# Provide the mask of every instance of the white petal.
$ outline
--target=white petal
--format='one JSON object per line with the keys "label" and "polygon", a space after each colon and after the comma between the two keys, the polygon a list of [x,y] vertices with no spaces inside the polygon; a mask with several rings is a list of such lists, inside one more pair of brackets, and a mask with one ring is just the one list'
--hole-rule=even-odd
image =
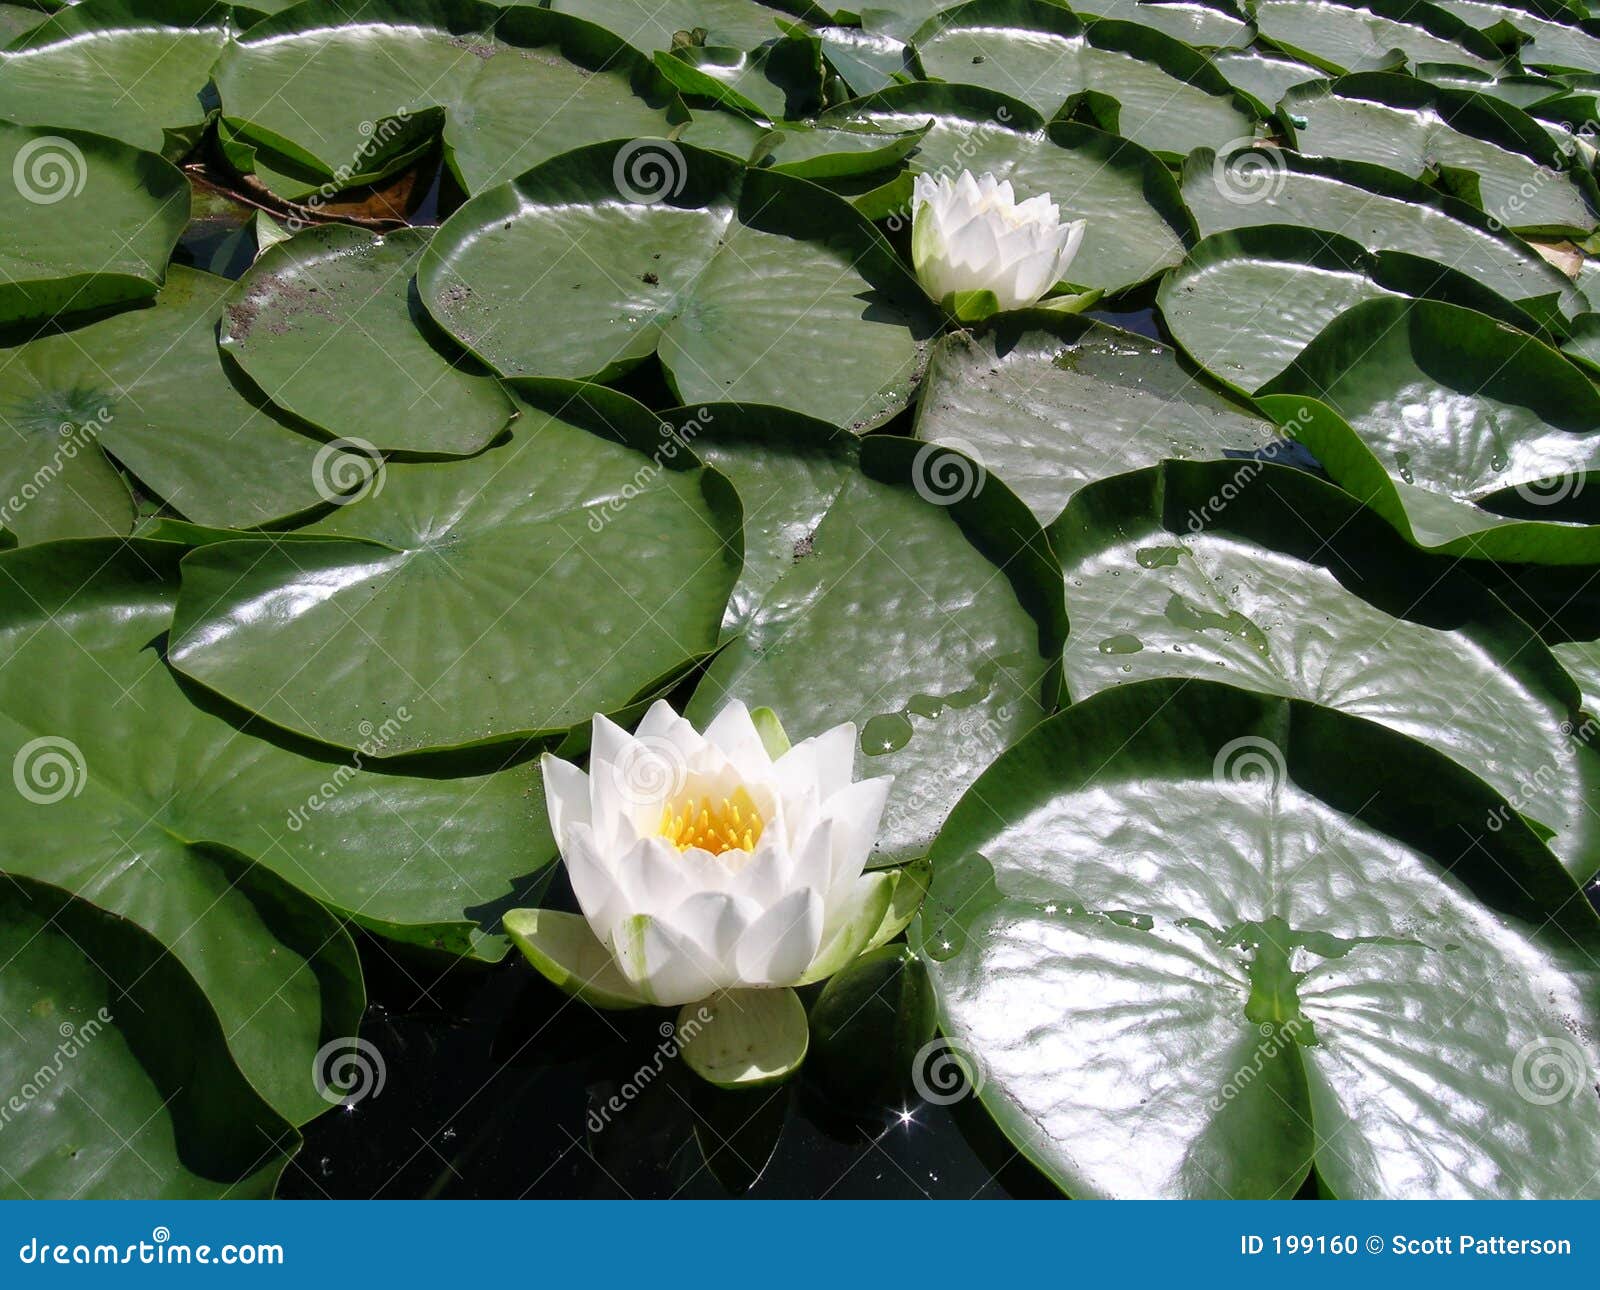
{"label": "white petal", "polygon": [[541,774],[545,792],[546,806],[551,830],[559,846],[568,828],[575,824],[591,825],[591,808],[589,776],[575,765],[546,753],[541,758]]}
{"label": "white petal", "polygon": [[854,783],[822,804],[822,816],[833,821],[833,864],[831,885],[851,883],[862,873],[876,838],[893,777],[885,776]]}
{"label": "white petal", "polygon": [[736,979],[736,948],[745,931],[759,916],[759,909],[722,892],[701,892],[691,896],[670,913],[665,921],[677,932],[694,945],[706,958],[720,964],[729,983]]}
{"label": "white petal", "polygon": [[798,890],[790,893],[764,913],[745,932],[737,948],[738,973],[743,983],[750,985],[788,985],[800,979],[820,946],[823,922],[823,901],[817,893],[809,890]]}
{"label": "white petal", "polygon": [[858,728],[851,722],[845,722],[795,745],[774,764],[774,775],[785,795],[801,792],[805,786],[814,786],[820,800],[825,800],[848,785],[853,777]]}
{"label": "white petal", "polygon": [[635,731],[636,737],[669,736],[676,724],[684,720],[666,700],[656,700],[649,709]]}
{"label": "white petal", "polygon": [[718,884],[708,882],[703,852],[692,856],[658,838],[643,838],[635,845],[615,868],[615,876],[628,901],[630,913],[646,913],[659,918],[674,909],[695,893]]}
{"label": "white petal", "polygon": [[570,883],[585,917],[598,939],[607,942],[614,927],[627,911],[624,893],[611,862],[598,847],[593,832],[587,824],[575,824],[568,831],[562,852]]}
{"label": "white petal", "polygon": [[704,737],[722,751],[734,767],[746,778],[764,778],[770,773],[772,761],[745,704],[737,699],[725,705],[704,731]]}
{"label": "white petal", "polygon": [[653,1002],[665,1006],[681,1004],[704,998],[729,984],[722,981],[720,967],[673,928],[648,915],[640,914],[624,920],[614,933],[611,943],[613,956],[625,977]]}

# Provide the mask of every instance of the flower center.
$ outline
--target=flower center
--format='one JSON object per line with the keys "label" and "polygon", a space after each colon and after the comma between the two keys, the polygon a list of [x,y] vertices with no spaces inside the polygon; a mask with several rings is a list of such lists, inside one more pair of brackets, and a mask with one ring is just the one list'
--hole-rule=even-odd
{"label": "flower center", "polygon": [[727,796],[689,795],[664,807],[657,834],[682,851],[692,848],[701,848],[715,855],[737,850],[752,851],[762,835],[764,820],[750,795],[742,785]]}

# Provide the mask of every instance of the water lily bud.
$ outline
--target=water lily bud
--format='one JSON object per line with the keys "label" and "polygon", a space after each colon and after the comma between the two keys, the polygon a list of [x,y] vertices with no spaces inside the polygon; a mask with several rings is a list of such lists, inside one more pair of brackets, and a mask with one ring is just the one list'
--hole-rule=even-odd
{"label": "water lily bud", "polygon": [[968,170],[955,179],[918,175],[914,182],[912,250],[917,276],[931,297],[942,301],[955,293],[992,292],[1000,309],[1018,309],[1035,303],[1062,280],[1080,245],[1086,225],[1083,219],[1062,224],[1059,209],[1045,193],[1017,203],[1010,181],[997,182],[991,173],[976,178]]}

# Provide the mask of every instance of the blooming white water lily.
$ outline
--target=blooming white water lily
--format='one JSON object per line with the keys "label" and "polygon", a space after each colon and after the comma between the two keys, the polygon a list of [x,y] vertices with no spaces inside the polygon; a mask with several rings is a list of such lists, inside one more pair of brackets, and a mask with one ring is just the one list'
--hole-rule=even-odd
{"label": "blooming white water lily", "polygon": [[551,911],[513,911],[505,925],[532,961],[556,983],[603,1006],[689,1003],[734,990],[771,990],[821,979],[901,930],[910,916],[895,899],[899,871],[864,873],[886,802],[891,777],[853,781],[856,729],[850,722],[789,747],[774,719],[759,727],[744,703],[730,702],[701,733],[663,701],[654,704],[632,736],[599,714],[593,720],[589,771],[547,754],[542,767],[550,822],[589,930],[581,933]]}
{"label": "blooming white water lily", "polygon": [[932,298],[942,301],[954,293],[991,291],[1003,310],[1033,305],[1062,280],[1082,241],[1087,221],[1061,222],[1059,208],[1046,193],[1017,202],[1010,181],[997,181],[990,172],[978,177],[965,170],[957,179],[919,174],[914,181],[912,255],[919,279]]}

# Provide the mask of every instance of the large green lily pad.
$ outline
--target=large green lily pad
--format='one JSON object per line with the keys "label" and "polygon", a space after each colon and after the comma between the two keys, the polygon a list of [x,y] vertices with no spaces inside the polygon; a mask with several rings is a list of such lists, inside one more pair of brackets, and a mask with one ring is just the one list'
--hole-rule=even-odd
{"label": "large green lily pad", "polygon": [[[97,488],[121,487],[98,454],[103,446],[178,514],[206,526],[247,528],[300,515],[346,491],[367,460],[304,434],[228,371],[218,350],[214,332],[231,284],[225,278],[174,266],[155,304],[121,312],[0,351],[0,416],[28,446],[25,464],[49,464],[64,442],[85,441],[76,464],[81,475],[98,470]],[[109,501],[93,508],[117,532],[128,528],[109,521],[120,514]],[[27,510],[18,515],[19,533],[29,535]],[[50,528],[32,538],[61,535]]]}
{"label": "large green lily pad", "polygon": [[911,940],[928,961],[944,1032],[972,1066],[982,1100],[1017,1148],[1075,1197],[1292,1197],[1313,1168],[1321,1191],[1343,1197],[1589,1197],[1600,1193],[1600,1103],[1593,1094],[1600,924],[1561,865],[1515,816],[1497,833],[1481,824],[1506,803],[1449,759],[1384,727],[1299,701],[1259,696],[1216,683],[1155,681],[1102,693],[1039,726],[999,759],[957,807],[934,848],[935,881]]}
{"label": "large green lily pad", "polygon": [[1412,77],[1371,72],[1301,86],[1286,94],[1279,113],[1291,125],[1289,136],[1302,152],[1383,166],[1419,179],[1437,174],[1473,189],[1473,202],[1505,226],[1526,232],[1584,237],[1593,229],[1600,200],[1593,177],[1570,162],[1545,131],[1517,108],[1470,93],[1433,87]]}
{"label": "large green lily pad", "polygon": [[1217,233],[1201,241],[1178,268],[1164,278],[1157,293],[1163,320],[1183,349],[1213,376],[1246,393],[1254,393],[1276,375],[1341,312],[1366,299],[1399,296],[1427,297],[1474,308],[1529,332],[1538,330],[1533,318],[1520,307],[1486,289],[1476,279],[1433,261],[1392,249],[1369,252],[1349,238],[1304,228],[1264,225]]}
{"label": "large green lily pad", "polygon": [[[821,120],[870,122],[886,129],[930,128],[909,162],[911,172],[958,174],[963,168],[1012,181],[1019,199],[1047,193],[1060,207],[1063,219],[1086,218],[1089,226],[1069,273],[1076,285],[1114,292],[1138,285],[1178,261],[1193,238],[1192,222],[1163,163],[1139,146],[1085,125],[1062,122],[1047,125],[1037,111],[1017,100],[974,86],[917,84],[892,88],[828,111]],[[891,227],[910,224],[910,183],[902,182],[884,196]]]}
{"label": "large green lily pad", "polygon": [[1200,149],[1184,164],[1183,195],[1204,234],[1265,224],[1292,225],[1346,237],[1373,251],[1399,251],[1427,259],[1472,278],[1492,292],[1520,304],[1544,324],[1585,311],[1587,304],[1568,278],[1544,260],[1531,246],[1498,226],[1479,209],[1386,169],[1368,164],[1309,157],[1286,150],[1266,147],[1219,156]]}
{"label": "large green lily pad", "polygon": [[1535,6],[1494,3],[1489,0],[1438,0],[1438,6],[1457,16],[1473,27],[1484,30],[1507,24],[1530,39],[1517,49],[1518,58],[1525,66],[1550,70],[1600,73],[1600,36],[1592,27],[1572,18],[1560,19],[1558,6],[1545,6],[1545,13],[1535,12]]}
{"label": "large green lily pad", "polygon": [[1250,107],[1200,54],[1176,39],[1133,23],[1109,20],[1086,23],[1063,6],[1043,0],[974,0],[933,17],[912,39],[916,57],[925,74],[939,80],[980,85],[1020,99],[1049,118],[1066,108],[1089,114],[1097,124],[1169,160],[1179,160],[1196,146],[1220,147],[1253,133],[1254,115]]}
{"label": "large green lily pad", "polygon": [[10,878],[0,886],[0,1001],[11,1028],[0,1052],[0,1076],[17,1101],[8,1110],[6,1168],[0,1179],[0,1196],[14,1200],[36,1198],[267,1199],[296,1139],[290,1126],[253,1091],[233,1064],[217,1016],[178,962],[133,926],[70,900],[50,887]]}
{"label": "large green lily pad", "polygon": [[[272,869],[249,858],[274,847],[273,833],[260,831],[261,816],[226,834],[199,826],[214,791],[248,801],[249,778],[231,784],[207,756],[222,744],[218,723],[196,710],[176,687],[155,646],[169,623],[178,546],[89,541],[24,548],[0,555],[0,630],[9,681],[0,702],[0,755],[12,769],[17,791],[0,797],[0,871],[45,883],[126,920],[154,938],[200,986],[220,1022],[234,1060],[266,1102],[291,1122],[300,1123],[327,1108],[313,1084],[313,1054],[330,1038],[353,1033],[362,1008],[361,979],[353,945],[333,916],[289,885]],[[301,781],[308,794],[332,766]]]}
{"label": "large green lily pad", "polygon": [[659,431],[656,418],[620,395],[558,383],[534,393],[509,439],[464,462],[389,463],[359,498],[302,531],[324,540],[288,543],[234,542],[205,546],[186,558],[170,657],[180,671],[283,728],[344,748],[359,748],[371,724],[404,706],[413,714],[384,749],[387,756],[561,734],[598,711],[617,712],[714,647],[727,596],[740,569],[739,509],[728,483]]}
{"label": "large green lily pad", "polygon": [[466,455],[480,450],[505,428],[515,409],[507,393],[436,331],[413,291],[412,274],[433,230],[404,229],[383,237],[342,224],[312,228],[266,250],[229,294],[218,343],[277,405],[333,436],[357,437],[381,450],[440,455]]}
{"label": "large green lily pad", "polygon": [[775,405],[857,430],[875,427],[905,406],[920,370],[924,341],[938,326],[937,312],[881,236],[843,200],[791,176],[741,167],[722,156],[659,139],[577,149],[467,203],[445,223],[422,258],[417,283],[424,304],[445,331],[503,375],[608,379],[655,353],[683,403],[734,401]]}
{"label": "large green lily pad", "polygon": [[1181,364],[1172,350],[1156,341],[1097,321],[1039,311],[1005,316],[981,337],[961,331],[943,339],[935,349],[918,409],[916,437],[962,449],[1006,482],[1044,525],[1054,519],[1078,489],[1095,480],[1170,458],[1248,457],[1278,438],[1271,420],[1212,391]]}
{"label": "large green lily pad", "polygon": [[1065,655],[1067,687],[1076,701],[1117,685],[1158,677],[1216,679],[1266,693],[1312,702],[1389,726],[1440,750],[1496,788],[1550,838],[1550,847],[1580,881],[1600,868],[1600,751],[1576,735],[1580,694],[1529,628],[1461,569],[1411,550],[1382,519],[1336,488],[1277,464],[1168,463],[1084,489],[1049,532],[1062,562],[1073,629]]}
{"label": "large green lily pad", "polygon": [[1376,70],[1394,65],[1396,52],[1407,61],[1456,64],[1493,72],[1501,70],[1507,59],[1493,43],[1455,15],[1425,0],[1258,0],[1255,12],[1262,40],[1295,57],[1337,73]]}
{"label": "large green lily pad", "polygon": [[198,139],[207,117],[202,95],[210,80],[210,70],[230,36],[229,8],[212,0],[89,0],[62,10],[0,53],[0,117],[24,124],[72,128],[107,135],[143,150],[178,159]]}
{"label": "large green lily pad", "polygon": [[0,188],[0,224],[7,232],[0,253],[0,326],[30,322],[150,297],[162,284],[168,258],[188,219],[189,187],[182,173],[156,155],[104,137],[67,129],[19,126],[0,120],[0,174],[9,178]]}
{"label": "large green lily pad", "polygon": [[1212,57],[1211,63],[1236,90],[1251,97],[1264,115],[1271,112],[1289,88],[1308,81],[1322,79],[1326,74],[1324,70],[1296,60],[1252,49],[1220,51]]}
{"label": "large green lily pad", "polygon": [[1336,481],[1375,508],[1417,545],[1453,554],[1560,564],[1600,560],[1600,533],[1582,493],[1600,467],[1600,396],[1587,376],[1558,352],[1535,338],[1469,309],[1434,301],[1376,299],[1342,313],[1261,395],[1262,405],[1310,447]]}
{"label": "large green lily pad", "polygon": [[774,38],[797,17],[817,22],[828,22],[828,12],[805,0],[770,7],[750,0],[621,0],[552,0],[551,9],[580,17],[613,32],[633,47],[647,51],[671,50],[676,34],[704,30],[701,47],[748,51]]}
{"label": "large green lily pad", "polygon": [[1054,707],[1059,681],[1056,654],[1065,636],[1057,566],[1034,519],[1005,485],[955,450],[890,436],[873,436],[861,442],[861,471],[842,488],[818,526],[745,623],[743,633],[716,656],[686,710],[693,721],[707,721],[730,697],[774,709],[792,739],[810,737],[846,720],[857,725],[863,775],[895,775],[872,864],[900,863],[923,855],[950,806],[998,752]]}
{"label": "large green lily pad", "polygon": [[647,60],[616,36],[580,19],[526,6],[503,8],[474,0],[362,0],[353,10],[338,0],[316,0],[256,24],[227,48],[213,72],[223,107],[222,125],[284,163],[348,185],[391,173],[414,159],[418,146],[443,131],[447,159],[468,193],[493,186],[554,155],[596,140],[663,133],[682,111],[676,96]]}

